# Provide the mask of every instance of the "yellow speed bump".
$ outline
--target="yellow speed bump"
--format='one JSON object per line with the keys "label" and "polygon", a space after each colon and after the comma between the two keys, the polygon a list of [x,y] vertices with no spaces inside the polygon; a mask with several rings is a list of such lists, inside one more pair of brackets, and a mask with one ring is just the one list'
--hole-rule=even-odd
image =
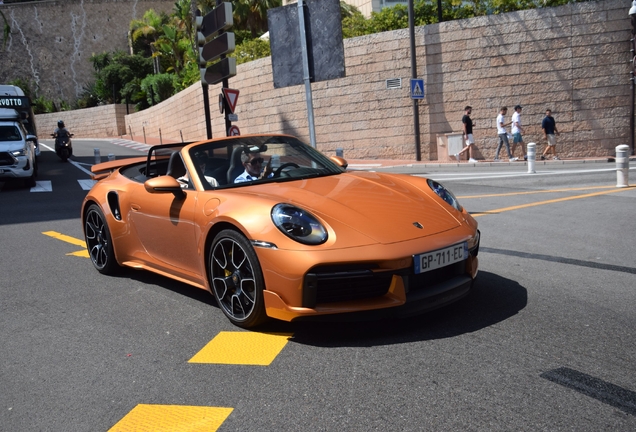
{"label": "yellow speed bump", "polygon": [[145,431],[152,432],[213,432],[217,430],[234,409],[232,408],[193,406],[161,405],[139,404],[109,430],[109,432],[141,432]]}
{"label": "yellow speed bump", "polygon": [[257,365],[266,366],[270,364],[283,349],[293,334],[269,333],[243,332],[221,332],[193,357],[189,361],[189,363],[203,363],[249,365]]}

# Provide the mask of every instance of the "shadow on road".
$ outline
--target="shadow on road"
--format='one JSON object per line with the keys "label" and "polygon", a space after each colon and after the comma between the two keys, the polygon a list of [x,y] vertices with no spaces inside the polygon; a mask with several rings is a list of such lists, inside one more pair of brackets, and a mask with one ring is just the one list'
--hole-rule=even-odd
{"label": "shadow on road", "polygon": [[[470,294],[458,302],[443,308],[417,316],[406,318],[392,318],[358,319],[350,314],[336,315],[317,320],[296,322],[271,321],[253,331],[268,333],[290,333],[294,335],[290,342],[322,347],[365,347],[406,343],[416,341],[443,339],[477,331],[505,320],[515,315],[527,305],[527,290],[515,281],[504,278],[496,274],[481,271]],[[214,307],[213,313],[222,314],[213,296],[209,292],[148,272],[122,268],[122,273],[116,277],[130,278],[146,284],[153,284]]]}
{"label": "shadow on road", "polygon": [[492,273],[480,272],[472,291],[468,296],[454,304],[423,315],[402,319],[393,318],[362,322],[335,322],[273,323],[267,331],[291,331],[295,334],[291,341],[302,344],[325,347],[338,347],[343,346],[364,347],[405,343],[415,341],[432,340],[452,337],[477,331],[503,321],[516,314],[527,305],[527,290],[514,281]]}

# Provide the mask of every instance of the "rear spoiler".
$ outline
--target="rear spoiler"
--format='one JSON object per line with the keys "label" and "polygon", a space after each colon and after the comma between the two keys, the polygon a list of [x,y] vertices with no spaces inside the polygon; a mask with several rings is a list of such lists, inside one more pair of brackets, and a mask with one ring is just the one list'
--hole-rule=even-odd
{"label": "rear spoiler", "polygon": [[115,170],[124,166],[137,163],[144,162],[148,159],[145,155],[144,157],[131,158],[109,161],[97,164],[91,166],[92,178],[95,180],[99,180],[106,177]]}

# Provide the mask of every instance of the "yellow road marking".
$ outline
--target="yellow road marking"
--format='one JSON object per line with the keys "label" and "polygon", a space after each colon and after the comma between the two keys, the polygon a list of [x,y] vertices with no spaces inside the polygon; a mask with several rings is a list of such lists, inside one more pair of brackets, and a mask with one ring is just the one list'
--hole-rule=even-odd
{"label": "yellow road marking", "polygon": [[233,408],[194,406],[162,405],[139,404],[109,430],[109,432],[138,432],[142,431],[155,432],[213,432],[217,430],[231,413]]}
{"label": "yellow road marking", "polygon": [[86,258],[89,258],[89,254],[87,249],[85,249],[75,252],[65,254],[68,256],[74,256]]}
{"label": "yellow road marking", "polygon": [[53,231],[48,231],[46,232],[42,232],[42,234],[52,237],[57,239],[77,246],[86,247],[86,243],[82,240],[69,236]]}
{"label": "yellow road marking", "polygon": [[76,256],[80,257],[89,258],[88,252],[86,249],[86,245],[85,241],[53,231],[47,231],[41,233],[43,234],[56,239],[78,246],[85,248],[80,251],[75,252],[66,254],[68,256]]}
{"label": "yellow road marking", "polygon": [[283,349],[293,334],[271,333],[241,332],[221,332],[193,357],[189,361],[189,363],[239,364],[244,365],[257,365],[266,366],[270,364]]}
{"label": "yellow road marking", "polygon": [[585,198],[620,192],[632,189],[631,187],[629,188],[622,188],[605,191],[573,196],[556,199],[525,204],[514,206],[491,210],[484,212],[476,212],[475,214],[471,214],[471,216],[476,217],[489,214],[496,214],[504,212],[537,206],[561,202],[572,200]]}
{"label": "yellow road marking", "polygon": [[456,198],[461,199],[485,198],[490,197],[501,197],[522,195],[541,194],[547,193],[566,192],[585,190],[598,189],[604,189],[615,188],[615,186],[595,186],[593,187],[585,187],[573,188],[557,189],[543,190],[533,191],[513,192],[497,194],[476,195],[464,196],[459,196]]}

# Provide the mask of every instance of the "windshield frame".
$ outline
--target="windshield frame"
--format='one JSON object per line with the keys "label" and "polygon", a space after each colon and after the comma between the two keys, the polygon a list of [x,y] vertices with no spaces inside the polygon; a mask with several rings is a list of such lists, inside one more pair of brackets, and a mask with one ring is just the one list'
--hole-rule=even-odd
{"label": "windshield frame", "polygon": [[[228,189],[259,184],[293,181],[341,174],[345,171],[327,156],[293,136],[285,135],[246,135],[192,144],[183,149],[195,169],[194,175],[198,177],[205,190],[220,189]],[[229,177],[237,178],[230,174],[231,168],[242,174],[246,169],[238,159],[232,165],[232,158],[238,158],[245,149],[255,150],[247,153],[260,153],[263,158],[263,168],[275,160],[280,160],[282,166],[288,157],[305,164],[298,168],[290,167],[289,171],[280,172],[278,176],[271,175],[254,180],[245,181],[237,183],[229,181]],[[200,163],[195,163],[203,153],[208,161],[213,161],[214,169],[202,171]],[[207,177],[215,177],[219,184],[214,186],[207,181],[202,181]],[[276,158],[276,153],[282,153]],[[221,163],[225,159],[225,166]]]}

